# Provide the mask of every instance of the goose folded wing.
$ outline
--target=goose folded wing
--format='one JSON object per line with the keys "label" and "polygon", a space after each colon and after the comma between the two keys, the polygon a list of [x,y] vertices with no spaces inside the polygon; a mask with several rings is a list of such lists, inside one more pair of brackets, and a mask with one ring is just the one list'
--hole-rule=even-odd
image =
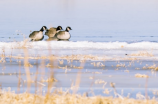
{"label": "goose folded wing", "polygon": [[64,31],[61,31],[56,34],[56,35],[58,39],[69,39],[70,38],[70,34],[69,33]]}
{"label": "goose folded wing", "polygon": [[40,33],[38,32],[40,31],[36,31],[32,32],[29,36],[29,38],[35,38],[36,34]]}

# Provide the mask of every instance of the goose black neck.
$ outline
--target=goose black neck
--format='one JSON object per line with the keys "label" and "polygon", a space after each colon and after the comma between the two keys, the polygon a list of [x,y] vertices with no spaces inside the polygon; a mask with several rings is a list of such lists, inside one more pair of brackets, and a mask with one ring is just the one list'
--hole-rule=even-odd
{"label": "goose black neck", "polygon": [[67,29],[64,31],[69,32],[69,30]]}
{"label": "goose black neck", "polygon": [[44,31],[43,27],[39,30],[42,32]]}

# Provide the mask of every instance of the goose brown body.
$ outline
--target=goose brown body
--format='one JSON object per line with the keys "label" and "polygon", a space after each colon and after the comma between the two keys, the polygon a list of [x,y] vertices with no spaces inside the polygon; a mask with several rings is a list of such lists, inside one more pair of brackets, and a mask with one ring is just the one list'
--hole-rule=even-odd
{"label": "goose brown body", "polygon": [[49,38],[53,38],[57,32],[58,32],[63,29],[62,28],[61,26],[56,27],[58,28],[52,27],[45,32],[45,36],[46,34]]}
{"label": "goose brown body", "polygon": [[47,28],[48,27],[44,26],[39,30],[41,31],[33,31],[29,36],[29,37],[32,41],[36,41],[43,40],[44,37],[43,32],[43,31],[47,29]]}

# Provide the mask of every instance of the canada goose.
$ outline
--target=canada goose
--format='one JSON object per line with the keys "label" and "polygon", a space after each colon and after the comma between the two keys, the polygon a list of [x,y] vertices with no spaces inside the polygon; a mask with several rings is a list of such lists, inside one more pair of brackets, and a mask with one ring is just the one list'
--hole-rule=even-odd
{"label": "canada goose", "polygon": [[68,28],[67,26],[65,31],[60,31],[57,33],[56,33],[55,37],[56,36],[58,40],[69,40],[71,36],[69,32],[69,30],[72,30],[71,27],[68,26]]}
{"label": "canada goose", "polygon": [[45,36],[46,35],[50,38],[54,37],[56,33],[60,31],[61,29],[62,31],[62,27],[60,26],[56,27],[58,28],[52,27],[45,32]]}
{"label": "canada goose", "polygon": [[30,39],[31,37],[31,41],[36,41],[43,40],[44,37],[43,32],[43,31],[48,29],[46,28],[48,27],[44,26],[39,30],[41,31],[33,31],[29,36]]}

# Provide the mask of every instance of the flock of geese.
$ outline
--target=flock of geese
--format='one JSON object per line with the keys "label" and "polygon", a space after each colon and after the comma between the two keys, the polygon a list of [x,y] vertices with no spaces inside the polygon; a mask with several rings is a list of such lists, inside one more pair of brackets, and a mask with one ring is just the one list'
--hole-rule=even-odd
{"label": "flock of geese", "polygon": [[61,41],[61,40],[64,41],[66,40],[67,42],[69,40],[71,36],[69,32],[71,29],[72,31],[71,27],[68,26],[64,32],[63,29],[61,26],[56,27],[58,28],[52,27],[49,29],[48,30],[46,26],[44,26],[38,31],[33,31],[29,36],[29,37],[31,40],[32,41],[38,41],[43,40],[44,37],[43,32],[44,31],[46,31],[45,34],[46,35],[50,38],[47,40]]}

